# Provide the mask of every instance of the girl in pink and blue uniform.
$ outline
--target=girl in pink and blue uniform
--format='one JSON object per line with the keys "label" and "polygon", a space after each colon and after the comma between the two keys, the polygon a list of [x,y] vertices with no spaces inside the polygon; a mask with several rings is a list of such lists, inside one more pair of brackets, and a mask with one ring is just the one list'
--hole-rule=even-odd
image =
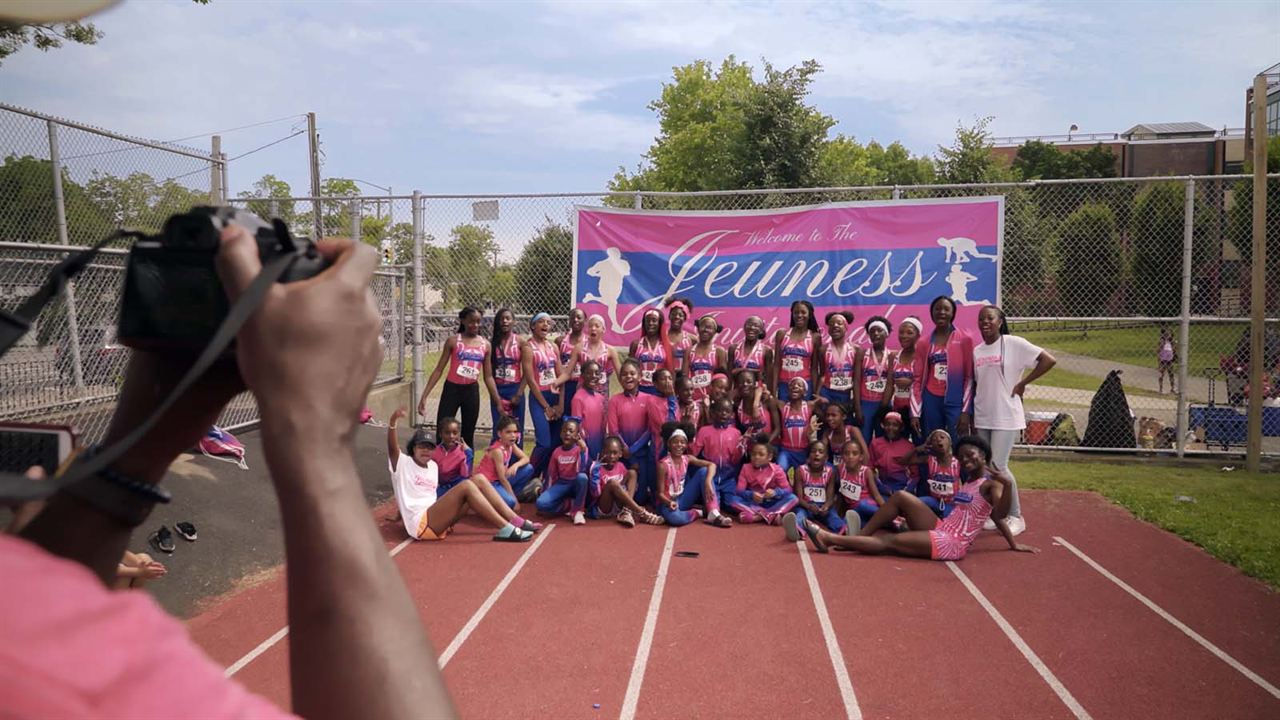
{"label": "girl in pink and blue uniform", "polygon": [[952,453],[950,437],[945,430],[938,429],[932,432],[928,437],[924,446],[916,449],[912,457],[913,464],[923,461],[926,469],[916,493],[926,505],[942,518],[947,517],[954,509],[953,500],[961,485],[961,476],[959,463]]}
{"label": "girl in pink and blue uniform", "polygon": [[561,390],[566,408],[571,407],[572,400],[579,384],[581,367],[575,360],[579,360],[578,355],[585,340],[584,331],[586,320],[585,311],[574,307],[568,315],[569,325],[569,331],[554,341],[559,351],[561,367],[570,368],[568,379],[564,383]]}
{"label": "girl in pink and blue uniform", "polygon": [[733,405],[727,398],[721,398],[712,402],[710,407],[711,423],[700,427],[695,436],[691,451],[696,455],[716,465],[717,493],[723,499],[730,498],[736,491],[737,476],[743,460],[744,453],[742,432],[733,424]]}
{"label": "girl in pink and blue uniform", "polygon": [[837,533],[844,533],[845,522],[840,516],[836,508],[838,500],[836,470],[828,462],[828,451],[824,442],[815,441],[809,445],[809,454],[807,463],[794,469],[793,485],[798,503],[796,509],[782,517],[787,540],[794,543],[800,539],[797,527],[810,519]]}
{"label": "girl in pink and blue uniform", "polygon": [[853,321],[854,315],[846,310],[828,313],[825,318],[829,341],[825,345],[819,364],[821,381],[819,394],[831,403],[849,404],[856,381],[856,369],[860,366],[863,350],[855,346],[847,337],[847,328]]}
{"label": "girl in pink and blue uniform", "polygon": [[783,516],[794,509],[798,501],[782,468],[772,461],[773,448],[767,436],[759,435],[752,440],[748,453],[749,461],[740,468],[735,492],[731,500],[726,500],[726,504],[738,513],[740,522],[751,523],[762,521],[768,524],[778,524]]}
{"label": "girl in pink and blue uniform", "polygon": [[684,359],[683,374],[689,378],[692,388],[694,400],[700,402],[708,398],[710,385],[715,374],[724,371],[728,364],[726,351],[715,344],[715,337],[723,330],[713,316],[704,316],[697,321],[697,343],[690,348]]}
{"label": "girl in pink and blue uniform", "polygon": [[753,315],[746,318],[743,327],[744,338],[742,343],[731,348],[730,361],[734,387],[738,385],[738,377],[742,371],[751,371],[759,378],[773,378],[774,349],[765,337],[765,326],[761,317]]}
{"label": "girl in pink and blue uniform", "polygon": [[781,425],[775,403],[770,399],[769,394],[758,381],[754,371],[744,371],[739,375],[740,385],[740,399],[737,411],[737,422],[744,435],[751,436],[763,433],[769,437],[771,442],[776,442]]}
{"label": "girl in pink and blue uniform", "polygon": [[556,390],[565,382],[576,363],[575,357],[573,367],[565,368],[561,366],[557,347],[547,339],[552,325],[549,313],[539,312],[531,320],[531,337],[526,341],[523,354],[524,382],[529,389],[528,398],[535,435],[535,443],[531,463],[536,474],[541,475],[553,448],[553,438],[558,437],[560,430],[560,421],[564,413],[564,396]]}
{"label": "girl in pink and blue uniform", "polygon": [[[513,418],[505,417],[499,420],[497,431],[499,438],[485,452],[479,462],[471,479],[475,483],[485,482],[492,485],[504,503],[513,510],[518,506],[517,498],[534,477],[535,473],[524,452],[516,443],[519,433]],[[522,527],[522,523],[516,523],[517,527]]]}
{"label": "girl in pink and blue uniform", "polygon": [[630,357],[638,363],[639,373],[639,391],[648,395],[656,395],[657,391],[653,385],[653,375],[659,368],[674,368],[673,351],[667,335],[663,329],[663,317],[661,311],[655,308],[644,311],[641,328],[641,336],[631,343],[629,351]]}
{"label": "girl in pink and blue uniform", "polygon": [[586,442],[591,458],[599,457],[604,437],[608,434],[605,395],[598,391],[600,370],[599,365],[590,359],[582,363],[581,384],[572,401],[570,415],[565,418],[578,421],[582,438]]}
{"label": "girl in pink and blue uniform", "polygon": [[[946,519],[940,518],[916,496],[905,492],[894,493],[856,535],[844,536],[829,533],[811,521],[805,524],[805,530],[818,552],[826,552],[831,545],[866,554],[890,553],[904,556],[946,561],[963,559],[988,518],[992,518],[1012,551],[1036,553],[1040,551],[1032,546],[1017,544],[1005,521],[1009,506],[1008,480],[1003,472],[987,467],[992,453],[988,444],[975,436],[961,437],[956,447],[961,470],[968,479],[955,496],[955,509]],[[876,532],[887,527],[899,516],[905,519],[907,531],[876,537]]]}
{"label": "girl in pink and blue uniform", "polygon": [[883,316],[872,316],[863,327],[872,345],[862,354],[859,369],[859,392],[858,421],[865,439],[870,440],[877,431],[877,421],[880,411],[889,409],[892,399],[893,353],[886,348],[886,341],[892,326]]}
{"label": "girl in pink and blue uniform", "polygon": [[671,352],[671,361],[668,367],[673,373],[681,369],[684,365],[685,358],[696,339],[695,335],[686,331],[684,325],[692,315],[693,303],[691,299],[679,297],[670,297],[663,303],[667,310],[668,328],[666,334],[667,344]]}
{"label": "girl in pink and blue uniform", "polygon": [[[922,333],[923,326],[920,320],[914,316],[906,316],[898,326],[898,338],[900,349],[892,356],[892,391],[891,410],[898,413],[907,420],[913,417],[911,410],[913,386],[916,378],[915,349]],[[919,443],[922,439],[911,428],[911,422],[906,422],[905,427],[912,441]]]}
{"label": "girl in pink and blue uniform", "polygon": [[862,436],[858,429],[848,424],[848,410],[846,405],[835,403],[830,403],[823,409],[824,428],[820,436],[828,449],[829,456],[833,458],[839,458],[845,445],[850,442],[865,444]]}
{"label": "girl in pink and blue uniform", "polygon": [[837,481],[839,504],[849,533],[856,533],[863,524],[869,520],[885,501],[879,490],[875,470],[864,463],[868,450],[860,443],[850,442],[843,447],[842,460],[837,475]]}
{"label": "girl in pink and blue uniform", "polygon": [[634,527],[637,520],[646,524],[655,525],[665,524],[663,518],[641,507],[633,498],[637,480],[635,470],[627,467],[621,460],[625,448],[622,439],[615,435],[609,435],[603,442],[599,460],[593,463],[589,472],[588,495],[588,515],[593,518],[604,518],[615,516],[618,522],[627,527]]}
{"label": "girl in pink and blue uniform", "polygon": [[694,506],[704,505],[706,523],[720,527],[728,527],[732,524],[731,520],[720,512],[719,496],[715,488],[716,464],[688,454],[689,436],[693,431],[692,427],[682,423],[670,422],[663,425],[662,432],[668,453],[659,462],[657,467],[658,493],[657,506],[659,512],[669,526],[682,526],[704,516],[704,511]]}
{"label": "girl in pink and blue uniform", "polygon": [[536,505],[538,512],[545,514],[556,514],[567,511],[572,517],[573,525],[585,524],[584,511],[588,486],[589,461],[586,444],[580,437],[578,422],[566,419],[561,428],[561,445],[552,451],[546,471],[546,486],[537,498]]}
{"label": "girl in pink and blue uniform", "polygon": [[928,338],[922,338],[916,343],[915,364],[916,369],[911,407],[913,428],[923,436],[937,429],[945,429],[953,439],[959,434],[968,434],[971,426],[974,379],[972,338],[953,325],[957,307],[951,297],[941,296],[931,301],[930,312],[935,328]]}
{"label": "girl in pink and blue uniform", "polygon": [[[771,387],[778,398],[784,402],[790,399],[788,393],[791,379],[798,378],[805,380],[807,390],[812,391],[818,372],[819,358],[822,354],[821,337],[812,305],[808,300],[797,300],[792,303],[790,309],[791,325],[788,330],[778,330],[775,336],[775,364]],[[812,395],[806,395],[804,399],[810,399]]]}
{"label": "girl in pink and blue uniform", "polygon": [[825,404],[825,400],[806,401],[807,388],[803,379],[796,376],[789,381],[789,395],[792,399],[786,402],[776,401],[778,413],[781,423],[781,431],[779,441],[780,448],[777,461],[784,473],[805,463],[812,434],[816,429],[815,408]]}
{"label": "girl in pink and blue uniform", "polygon": [[629,467],[636,471],[637,481],[634,496],[636,502],[647,506],[653,498],[654,459],[652,447],[652,435],[649,429],[649,420],[652,396],[639,392],[640,365],[633,357],[623,361],[619,374],[622,392],[609,398],[607,409],[607,427],[619,436],[625,445],[624,457]]}
{"label": "girl in pink and blue uniform", "polygon": [[903,434],[903,419],[896,411],[884,414],[881,423],[883,435],[875,438],[869,443],[868,462],[875,470],[880,494],[885,498],[900,490],[915,492],[918,486],[918,471],[914,464],[901,462],[903,458],[913,458],[916,448]]}
{"label": "girl in pink and blue uniform", "polygon": [[675,417],[670,419],[689,424],[695,428],[700,427],[703,423],[704,405],[695,399],[694,389],[690,378],[681,372],[675,377],[674,386],[676,396]]}
{"label": "girl in pink and blue uniform", "polygon": [[436,491],[438,498],[471,476],[471,468],[473,464],[473,450],[460,441],[461,430],[459,422],[453,418],[448,418],[438,427],[439,443],[432,451],[431,458],[436,464],[439,470],[439,484]]}
{"label": "girl in pink and blue uniform", "polygon": [[600,314],[593,314],[587,320],[587,338],[579,352],[579,364],[584,363],[589,360],[594,362],[600,367],[600,377],[596,387],[596,391],[606,396],[610,393],[609,382],[616,374],[621,365],[620,359],[616,350],[604,342],[605,320]]}
{"label": "girl in pink and blue uniform", "polygon": [[494,429],[492,439],[496,441],[498,421],[505,416],[513,417],[523,434],[525,418],[525,405],[523,395],[523,359],[524,341],[514,331],[515,320],[512,311],[503,307],[495,313],[490,346],[490,366],[487,370],[485,381],[489,384],[492,421]]}
{"label": "girl in pink and blue uniform", "polygon": [[448,365],[448,369],[437,411],[436,422],[437,429],[445,418],[455,417],[461,409],[462,421],[462,438],[470,448],[474,446],[474,434],[479,412],[479,380],[492,372],[490,363],[488,342],[478,334],[482,316],[480,310],[468,306],[459,313],[458,333],[446,341],[439,359],[423,391],[417,408],[420,415],[426,415],[428,398]]}

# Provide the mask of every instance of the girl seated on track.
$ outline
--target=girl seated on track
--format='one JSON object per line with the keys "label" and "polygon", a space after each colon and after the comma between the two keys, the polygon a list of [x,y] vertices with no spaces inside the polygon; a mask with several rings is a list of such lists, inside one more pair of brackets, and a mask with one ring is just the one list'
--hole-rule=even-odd
{"label": "girl seated on track", "polygon": [[902,416],[896,412],[884,413],[880,424],[883,431],[883,436],[874,438],[870,443],[867,461],[875,470],[880,494],[887,498],[900,489],[914,491],[917,485],[917,468],[913,465],[904,465],[900,459],[914,452],[916,447],[903,435],[904,427]]}
{"label": "girl seated on track", "polygon": [[715,486],[716,464],[688,455],[689,438],[694,432],[693,427],[687,423],[667,422],[662,426],[661,431],[668,454],[660,460],[657,467],[658,492],[657,509],[667,524],[674,526],[686,525],[703,516],[705,512],[694,505],[702,504],[705,508],[706,522],[716,527],[728,527],[732,525],[731,520],[720,512],[719,499]]}
{"label": "girl seated on track", "polygon": [[[964,436],[957,442],[957,454],[961,468],[968,479],[955,497],[955,509],[946,519],[941,519],[919,498],[905,491],[895,492],[856,536],[840,536],[826,531],[812,521],[805,523],[805,531],[818,552],[826,553],[830,545],[866,554],[892,553],[904,556],[941,560],[959,560],[964,557],[989,516],[993,519],[1012,551],[1037,553],[1037,548],[1017,543],[1005,522],[1010,503],[1009,481],[1004,472],[987,467],[991,456],[990,446],[978,436]],[[904,518],[908,529],[904,532],[878,537],[873,535],[900,516]]]}
{"label": "girl seated on track", "polygon": [[710,412],[712,404],[716,401],[722,399],[729,399],[732,404],[731,393],[731,384],[728,376],[722,373],[715,373],[712,377],[711,383],[708,389],[708,396],[703,403],[704,412],[702,417],[710,419],[711,415]]}
{"label": "girl seated on track", "polygon": [[497,429],[498,439],[485,452],[471,479],[477,483],[486,482],[491,484],[498,495],[509,508],[515,510],[518,504],[516,498],[533,479],[534,469],[529,463],[529,458],[516,442],[519,435],[519,431],[513,418],[506,416],[499,420]]}
{"label": "girl seated on track", "polygon": [[827,402],[825,397],[810,401],[805,399],[808,392],[808,385],[806,379],[799,377],[793,377],[788,382],[789,401],[775,401],[779,418],[781,422],[781,430],[777,463],[786,472],[805,463],[811,436],[815,429],[815,411]]}
{"label": "girl seated on track", "polygon": [[797,508],[783,517],[783,524],[787,540],[794,543],[800,539],[796,524],[802,525],[806,520],[813,519],[837,534],[845,531],[845,522],[840,517],[836,507],[837,499],[837,475],[835,470],[828,462],[828,452],[826,444],[821,441],[815,441],[809,444],[807,464],[795,468],[793,484],[798,504]]}
{"label": "girl seated on track", "polygon": [[[437,497],[442,496],[462,482],[470,477],[473,463],[473,450],[460,441],[461,435],[461,426],[457,418],[446,418],[438,429],[439,441],[430,458],[437,464],[439,475],[439,484],[437,490]],[[403,414],[398,410],[392,415],[391,422],[395,423]]]}
{"label": "girl seated on track", "polygon": [[[400,451],[397,439],[397,422],[407,412],[402,408],[393,413],[388,428],[387,449],[393,489],[401,521],[411,538],[423,540],[442,540],[468,509],[499,529],[493,540],[511,542],[527,542],[541,526],[522,519],[509,508],[488,481],[461,480],[446,496],[437,495],[438,468],[431,456],[436,447],[435,439],[425,429],[417,431],[407,444],[405,453]],[[509,428],[514,433],[514,419]]]}
{"label": "girl seated on track", "polygon": [[717,492],[722,501],[727,501],[736,491],[737,477],[744,454],[742,433],[733,423],[733,405],[727,398],[720,398],[711,402],[709,413],[712,422],[698,429],[691,448],[693,454],[715,464]]}
{"label": "girl seated on track", "polygon": [[674,420],[689,424],[696,428],[702,426],[703,412],[703,404],[694,398],[694,389],[690,378],[683,373],[678,373],[675,378],[674,385],[677,401]]}
{"label": "girl seated on track", "polygon": [[824,410],[824,432],[819,435],[827,446],[829,455],[833,458],[840,458],[845,443],[854,442],[863,446],[864,437],[857,428],[848,424],[848,406],[841,403],[829,403]]}
{"label": "girl seated on track", "polygon": [[954,509],[953,499],[961,485],[961,476],[959,463],[952,453],[950,437],[946,430],[938,429],[930,433],[923,447],[916,448],[914,452],[899,459],[903,464],[916,465],[925,461],[927,470],[917,488],[917,493],[921,500],[941,518],[947,517]]}
{"label": "girl seated on track", "polygon": [[864,447],[859,443],[849,442],[844,445],[837,479],[839,510],[842,510],[848,533],[856,533],[874,514],[884,503],[884,499],[880,492],[874,469],[865,464],[866,453]]}
{"label": "girl seated on track", "polygon": [[586,443],[580,438],[579,423],[574,420],[565,420],[561,425],[561,445],[552,451],[545,474],[546,486],[536,499],[537,512],[545,514],[558,514],[566,510],[572,516],[573,525],[581,525],[586,523],[584,512],[588,483],[589,458]]}
{"label": "girl seated on track", "polygon": [[752,439],[748,454],[749,462],[740,468],[736,489],[732,500],[725,504],[738,512],[740,522],[747,523],[762,521],[768,524],[778,524],[782,516],[794,509],[798,501],[781,467],[772,461],[773,447],[767,435],[759,434]]}
{"label": "girl seated on track", "polygon": [[577,419],[581,437],[586,442],[590,457],[594,458],[599,456],[603,439],[607,433],[605,409],[606,395],[599,390],[601,371],[600,365],[595,360],[587,360],[581,364],[581,382],[573,397],[570,414],[566,419]]}
{"label": "girl seated on track", "polygon": [[744,435],[754,435],[763,433],[769,436],[770,444],[778,439],[780,424],[776,407],[771,400],[771,394],[763,387],[754,371],[744,371],[739,374],[739,397],[737,413],[737,422]]}
{"label": "girl seated on track", "polygon": [[652,525],[661,525],[665,523],[664,519],[640,506],[633,498],[637,481],[636,470],[628,468],[621,460],[625,447],[621,438],[611,434],[603,441],[599,460],[592,465],[589,475],[588,494],[588,514],[594,518],[604,518],[616,515],[617,521],[627,527],[634,527],[637,521]]}

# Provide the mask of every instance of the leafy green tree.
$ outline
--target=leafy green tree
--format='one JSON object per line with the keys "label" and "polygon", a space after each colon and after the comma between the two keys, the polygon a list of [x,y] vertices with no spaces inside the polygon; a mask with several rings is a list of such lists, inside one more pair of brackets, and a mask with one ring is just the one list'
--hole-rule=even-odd
{"label": "leafy green tree", "polygon": [[386,246],[391,250],[392,256],[391,264],[408,265],[413,263],[413,227],[411,223],[401,222],[389,227],[386,234]]}
{"label": "leafy green tree", "polygon": [[1007,314],[1018,316],[1056,313],[1056,289],[1053,280],[1056,275],[1056,252],[1052,246],[1050,224],[1042,217],[1033,194],[1022,188],[1013,188],[1005,193],[1005,212],[1001,267],[1002,303]]}
{"label": "leafy green tree", "polygon": [[147,173],[134,172],[124,178],[95,172],[84,188],[88,196],[116,226],[153,232],[158,232],[170,215],[185,212],[198,205],[209,205],[208,191],[192,190],[169,179],[159,183]]}
{"label": "leafy green tree", "polygon": [[1099,143],[1085,151],[1064,151],[1055,145],[1032,139],[1020,146],[1012,164],[1013,171],[1021,180],[1046,179],[1065,179],[1108,178],[1116,176],[1116,158],[1111,149]]}
{"label": "leafy green tree", "polygon": [[939,146],[936,167],[938,180],[945,183],[954,184],[989,183],[1008,179],[1008,175],[992,151],[992,137],[988,127],[993,117],[983,117],[976,120],[973,126],[958,125],[952,145],[948,147]]}
{"label": "leafy green tree", "polygon": [[498,248],[490,228],[472,224],[462,224],[451,229],[448,250],[450,280],[460,305],[467,306],[484,307],[487,300],[486,293],[493,270]]}
{"label": "leafy green tree", "polygon": [[[1253,182],[1251,178],[1235,181],[1231,194],[1231,204],[1228,213],[1229,235],[1246,268],[1251,265],[1253,256]],[[1266,203],[1266,231],[1265,240],[1269,282],[1268,307],[1273,309],[1280,305],[1280,283],[1276,279],[1280,266],[1280,179],[1269,178],[1267,182]],[[1280,136],[1268,138],[1267,155],[1267,173],[1280,173]],[[1245,166],[1245,171],[1252,174],[1253,168],[1251,159]]]}
{"label": "leafy green tree", "polygon": [[568,226],[556,223],[547,218],[545,224],[525,247],[516,265],[516,299],[520,307],[527,312],[545,311],[554,315],[567,314],[572,302],[573,232]]}
{"label": "leafy green tree", "polygon": [[509,307],[514,303],[516,295],[516,282],[514,268],[510,265],[501,265],[493,271],[488,283],[487,301],[495,307]]}
{"label": "leafy green tree", "polygon": [[899,142],[893,142],[887,148],[874,141],[863,146],[853,138],[839,134],[823,144],[819,152],[815,172],[815,184],[824,187],[835,187],[924,184],[933,181],[933,162],[928,157],[914,156]]}
{"label": "leafy green tree", "polygon": [[[9,155],[0,166],[0,240],[13,242],[60,243],[54,195],[53,170],[50,161],[27,156]],[[111,220],[90,198],[82,186],[72,181],[64,167],[62,177],[63,196],[69,243],[77,245],[86,245],[97,241],[113,231],[115,226]]]}
{"label": "leafy green tree", "polygon": [[0,62],[7,58],[29,44],[42,51],[59,48],[66,42],[88,45],[93,45],[105,35],[91,23],[68,22],[70,23],[27,25],[0,25]]}
{"label": "leafy green tree", "polygon": [[[289,183],[271,174],[266,174],[254,183],[251,190],[240,192],[238,197],[249,201],[244,205],[247,209],[262,218],[278,217],[293,229],[297,219],[292,189]],[[275,212],[271,212],[274,206]]]}
{"label": "leafy green tree", "polygon": [[1095,316],[1107,314],[1121,282],[1124,263],[1119,250],[1120,246],[1117,225],[1113,210],[1105,204],[1091,203],[1084,205],[1067,217],[1060,228],[1058,241],[1061,266],[1059,273],[1060,292],[1065,312],[1070,315]]}

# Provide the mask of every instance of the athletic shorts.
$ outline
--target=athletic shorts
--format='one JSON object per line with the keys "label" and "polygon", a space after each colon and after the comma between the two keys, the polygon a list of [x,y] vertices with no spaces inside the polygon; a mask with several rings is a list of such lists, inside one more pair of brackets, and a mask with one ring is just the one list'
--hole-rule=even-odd
{"label": "athletic shorts", "polygon": [[442,535],[438,535],[429,527],[428,523],[429,511],[422,515],[420,520],[418,534],[416,539],[420,540],[437,541],[442,540],[449,534],[447,529]]}
{"label": "athletic shorts", "polygon": [[930,530],[931,550],[931,560],[959,560],[965,557],[969,544],[964,538],[940,530]]}

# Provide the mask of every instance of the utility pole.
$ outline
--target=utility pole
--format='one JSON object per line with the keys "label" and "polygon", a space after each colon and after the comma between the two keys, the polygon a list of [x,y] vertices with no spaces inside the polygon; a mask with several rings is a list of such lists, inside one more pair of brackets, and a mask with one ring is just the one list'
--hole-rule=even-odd
{"label": "utility pole", "polygon": [[221,175],[223,171],[223,165],[218,161],[222,158],[221,147],[221,139],[220,135],[213,135],[211,142],[211,157],[213,161],[210,165],[211,174],[210,181],[210,201],[212,205],[219,206],[225,204],[226,200],[222,190],[223,186]]}
{"label": "utility pole", "polygon": [[1266,290],[1265,286],[1266,248],[1267,158],[1267,124],[1266,120],[1267,76],[1261,73],[1254,78],[1252,97],[1253,101],[1253,189],[1251,301],[1251,321],[1247,443],[1246,468],[1252,472],[1259,472],[1261,456],[1263,381]]}
{"label": "utility pole", "polygon": [[321,217],[321,206],[318,199],[321,193],[319,149],[319,144],[316,123],[316,116],[315,112],[309,112],[307,115],[309,147],[311,187],[313,223],[313,238],[317,240],[323,236],[323,231]]}

